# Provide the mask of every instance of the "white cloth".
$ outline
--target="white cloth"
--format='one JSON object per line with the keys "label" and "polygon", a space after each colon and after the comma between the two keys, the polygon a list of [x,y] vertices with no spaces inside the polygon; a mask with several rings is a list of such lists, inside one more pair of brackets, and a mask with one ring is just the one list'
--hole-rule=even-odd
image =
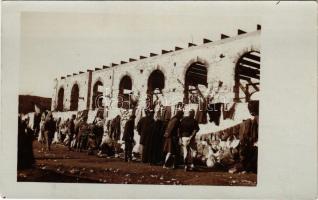
{"label": "white cloth", "polygon": [[67,134],[63,142],[65,146],[66,145],[69,143],[70,138],[68,134]]}
{"label": "white cloth", "polygon": [[57,131],[54,133],[54,137],[52,143],[52,144],[56,144],[59,143],[59,133]]}
{"label": "white cloth", "polygon": [[71,147],[74,148],[75,148],[76,142],[76,138],[74,138],[71,142]]}
{"label": "white cloth", "polygon": [[237,103],[235,109],[234,117],[234,121],[238,122],[242,122],[242,120],[244,120],[252,118],[252,116],[249,111],[248,107],[248,103]]}
{"label": "white cloth", "polygon": [[44,124],[44,121],[41,121],[40,123],[40,127],[38,139],[38,142],[42,143],[43,141],[44,143],[44,133],[42,132]]}

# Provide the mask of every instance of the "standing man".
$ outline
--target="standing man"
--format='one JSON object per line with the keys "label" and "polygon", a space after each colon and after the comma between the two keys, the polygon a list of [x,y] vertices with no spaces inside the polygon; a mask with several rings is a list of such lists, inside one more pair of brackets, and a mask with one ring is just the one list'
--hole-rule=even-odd
{"label": "standing man", "polygon": [[141,158],[141,159],[143,163],[147,163],[149,161],[148,157],[149,153],[149,144],[146,142],[150,141],[148,140],[149,136],[153,130],[154,121],[153,116],[154,118],[154,112],[152,111],[147,111],[146,113],[146,117],[143,118],[139,121],[137,126],[137,130],[140,136],[140,145],[142,145]]}
{"label": "standing man", "polygon": [[35,112],[33,122],[33,130],[36,138],[37,137],[39,136],[40,127],[41,117],[41,113],[37,112]]}
{"label": "standing man", "polygon": [[166,153],[166,155],[165,162],[163,167],[167,169],[167,165],[170,158],[171,157],[173,158],[173,162],[172,166],[173,170],[175,168],[176,160],[176,156],[178,152],[179,146],[178,141],[179,143],[179,133],[180,121],[183,117],[183,113],[184,114],[182,110],[179,110],[174,117],[170,120],[168,124],[164,135],[165,139],[164,144],[164,153]]}
{"label": "standing man", "polygon": [[120,150],[119,143],[118,145],[118,140],[120,140],[121,130],[121,117],[122,116],[118,115],[111,121],[110,128],[110,137],[112,140],[113,141],[112,144],[114,148],[115,152],[115,157],[116,157],[120,156],[118,154]]}
{"label": "standing man", "polygon": [[139,143],[140,147],[139,149],[140,149],[141,160],[143,160],[142,155],[144,147],[145,142],[145,138],[143,132],[143,128],[144,130],[143,126],[145,125],[144,121],[145,121],[148,114],[148,110],[145,109],[145,114],[146,116],[141,118],[138,122],[136,129],[137,129],[138,134],[140,137]]}
{"label": "standing man", "polygon": [[73,114],[71,119],[68,124],[68,132],[69,136],[68,149],[71,150],[71,143],[75,134],[75,120],[76,116],[77,115]]}
{"label": "standing man", "polygon": [[156,164],[160,163],[162,165],[163,158],[163,154],[162,150],[163,146],[163,142],[164,136],[163,138],[164,132],[164,123],[160,118],[160,114],[161,114],[160,110],[155,113],[154,121],[155,119],[154,125],[152,129],[152,132],[149,134],[148,139],[147,145],[149,146],[148,157],[149,160],[147,161],[151,164]]}
{"label": "standing man", "polygon": [[44,133],[46,144],[47,150],[49,151],[51,150],[51,146],[52,140],[54,136],[54,134],[56,130],[56,124],[53,118],[52,112],[49,112],[46,117],[44,125]]}
{"label": "standing man", "polygon": [[[91,131],[90,127],[87,122],[88,117],[86,116],[88,115],[83,115],[81,118],[80,122],[79,120],[77,127],[78,125],[77,141],[77,151],[81,152],[81,150],[87,147],[88,136]],[[74,131],[77,132],[77,130]]]}
{"label": "standing man", "polygon": [[195,115],[195,112],[192,108],[189,112],[189,116],[185,117],[181,122],[180,127],[180,132],[182,139],[183,156],[184,160],[185,170],[186,172],[188,169],[188,165],[191,164],[190,166],[192,170],[194,169],[194,165],[193,160],[197,154],[196,147],[195,137],[197,132],[200,130],[198,123],[196,119],[194,119]]}
{"label": "standing man", "polygon": [[19,114],[18,129],[18,149],[17,165],[18,169],[22,169],[31,168],[35,162],[33,152],[33,145],[32,147],[33,141],[33,137],[34,137],[32,129],[29,126],[29,118],[25,118],[24,122]]}
{"label": "standing man", "polygon": [[131,161],[132,159],[132,154],[134,139],[134,126],[135,116],[136,115],[132,114],[129,119],[126,123],[124,129],[123,137],[122,139],[125,143],[125,157],[124,155],[125,162]]}

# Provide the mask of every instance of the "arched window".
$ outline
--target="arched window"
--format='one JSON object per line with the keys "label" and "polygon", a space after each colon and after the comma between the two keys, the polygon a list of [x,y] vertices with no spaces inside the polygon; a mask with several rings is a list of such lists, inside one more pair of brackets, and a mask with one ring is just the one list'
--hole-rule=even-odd
{"label": "arched window", "polygon": [[154,102],[153,96],[155,92],[157,93],[161,93],[165,86],[165,78],[163,72],[159,70],[154,70],[150,75],[148,79],[147,97],[147,102],[148,102],[150,107],[152,107]]}
{"label": "arched window", "polygon": [[234,90],[235,96],[234,100],[235,102],[239,102],[243,100],[244,98],[246,102],[250,101],[250,98],[252,94],[259,91],[260,69],[260,53],[258,52],[252,51],[246,53],[242,55],[236,64],[235,71],[235,83]]}
{"label": "arched window", "polygon": [[77,84],[74,84],[71,91],[70,107],[71,112],[72,111],[74,111],[78,110],[79,94],[79,88]]}
{"label": "arched window", "polygon": [[131,78],[127,75],[123,77],[122,78],[119,85],[118,103],[118,108],[123,108],[127,109],[131,107],[130,93],[132,89],[132,82]]}
{"label": "arched window", "polygon": [[191,64],[189,68],[187,69],[185,77],[184,99],[184,103],[198,103],[199,99],[198,89],[198,85],[205,85],[207,88],[207,69],[205,65],[203,63],[199,62],[194,62],[196,63]]}
{"label": "arched window", "polygon": [[102,98],[100,98],[103,94],[103,83],[101,81],[97,81],[94,85],[93,88],[92,105],[92,109],[99,108],[97,107],[102,106]]}
{"label": "arched window", "polygon": [[56,110],[59,111],[63,111],[64,105],[63,107],[64,97],[64,89],[65,88],[61,87],[58,92],[57,106]]}

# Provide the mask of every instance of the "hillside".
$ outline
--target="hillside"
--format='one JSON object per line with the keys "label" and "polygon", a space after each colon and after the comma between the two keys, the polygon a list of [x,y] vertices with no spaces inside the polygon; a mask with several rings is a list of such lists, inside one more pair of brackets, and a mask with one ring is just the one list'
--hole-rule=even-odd
{"label": "hillside", "polygon": [[19,95],[19,109],[18,107],[19,113],[24,113],[24,114],[35,111],[35,104],[42,110],[51,110],[51,103],[52,99],[50,98],[36,96],[26,95]]}

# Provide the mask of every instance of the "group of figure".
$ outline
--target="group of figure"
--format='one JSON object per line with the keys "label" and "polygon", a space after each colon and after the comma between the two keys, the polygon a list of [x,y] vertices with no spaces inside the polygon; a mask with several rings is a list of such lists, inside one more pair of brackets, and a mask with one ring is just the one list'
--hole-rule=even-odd
{"label": "group of figure", "polygon": [[[170,120],[162,120],[158,112],[155,113],[153,110],[145,110],[146,116],[141,118],[135,127],[135,120],[136,116],[133,113],[126,122],[123,131],[122,138],[120,138],[121,134],[121,116],[119,115],[113,119],[108,121],[105,127],[107,136],[112,142],[112,144],[103,141],[104,129],[104,121],[99,118],[95,119],[92,124],[88,124],[86,114],[77,118],[73,114],[71,118],[62,123],[61,118],[54,119],[51,112],[43,112],[39,123],[34,123],[34,133],[38,136],[38,140],[42,145],[42,149],[51,150],[52,141],[58,140],[61,143],[67,146],[69,150],[75,150],[80,151],[86,149],[90,154],[95,150],[100,153],[103,152],[110,156],[120,152],[120,146],[117,142],[121,139],[124,143],[124,161],[131,161],[133,158],[133,149],[136,144],[135,139],[135,128],[140,136],[140,142],[139,140],[141,161],[145,163],[156,165],[162,165],[166,168],[174,168],[179,162],[185,164],[185,170],[194,168],[193,159],[196,154],[195,134],[199,131],[199,126],[195,116],[195,111],[190,109],[189,116],[183,118],[183,111],[179,110]],[[183,160],[181,151],[183,149]]]}
{"label": "group of figure", "polygon": [[103,122],[98,116],[91,125],[87,123],[87,115],[83,115],[78,117],[77,118],[75,114],[71,116],[71,118],[66,120],[62,122],[61,118],[55,119],[50,111],[46,111],[41,114],[36,114],[34,118],[33,131],[35,136],[42,147],[42,150],[50,151],[52,143],[59,143],[63,144],[68,147],[69,150],[76,150],[80,151],[89,147],[89,150],[96,148],[97,144],[101,143],[103,135]]}
{"label": "group of figure", "polygon": [[[179,162],[183,162],[186,170],[194,168],[193,158],[196,154],[195,136],[199,129],[198,123],[194,117],[196,112],[192,110],[189,112],[189,116],[183,117],[184,114],[182,110],[177,111],[175,116],[173,116],[170,120],[164,121],[160,118],[159,112],[155,112],[151,110],[145,110],[146,116],[140,119],[136,127],[137,131],[140,136],[141,161],[144,163],[155,164],[163,164],[163,168],[175,168]],[[126,122],[123,135],[123,139],[125,143],[125,161],[128,161],[132,159],[132,150],[134,143],[134,125],[135,115],[131,115],[130,119]],[[181,153],[181,149],[183,149],[183,159],[180,159]]]}
{"label": "group of figure", "polygon": [[[29,118],[22,120],[19,116],[19,147],[18,156],[23,157],[30,157],[30,162],[33,162],[33,153],[24,149],[22,143],[28,140],[27,144],[32,147],[32,140],[37,137],[42,146],[42,151],[45,147],[46,151],[51,151],[51,146],[54,141],[65,145],[70,150],[75,150],[80,151],[85,150],[92,155],[96,152],[97,156],[105,155],[110,156],[117,155],[124,150],[124,160],[128,162],[133,160],[133,155],[137,156],[133,150],[136,144],[135,137],[135,131],[139,134],[140,138],[138,151],[142,162],[154,165],[161,165],[165,168],[174,169],[178,164],[183,164],[186,171],[195,169],[195,161],[197,157],[197,145],[196,135],[200,129],[195,110],[191,109],[185,118],[182,106],[175,110],[174,116],[168,118],[162,117],[162,110],[155,110],[145,109],[145,115],[135,122],[136,118],[134,113],[127,115],[118,115],[112,119],[104,120],[100,117],[96,117],[92,123],[87,122],[88,116],[84,114],[78,116],[74,115],[69,119],[62,122],[61,118],[54,119],[51,111],[44,112],[35,116],[34,120],[33,129],[28,127]],[[211,159],[219,152],[211,148]],[[241,149],[246,150],[246,155],[250,152],[249,148],[245,148],[241,144]],[[234,152],[231,148],[229,152]],[[125,144],[122,150],[122,144]]]}

